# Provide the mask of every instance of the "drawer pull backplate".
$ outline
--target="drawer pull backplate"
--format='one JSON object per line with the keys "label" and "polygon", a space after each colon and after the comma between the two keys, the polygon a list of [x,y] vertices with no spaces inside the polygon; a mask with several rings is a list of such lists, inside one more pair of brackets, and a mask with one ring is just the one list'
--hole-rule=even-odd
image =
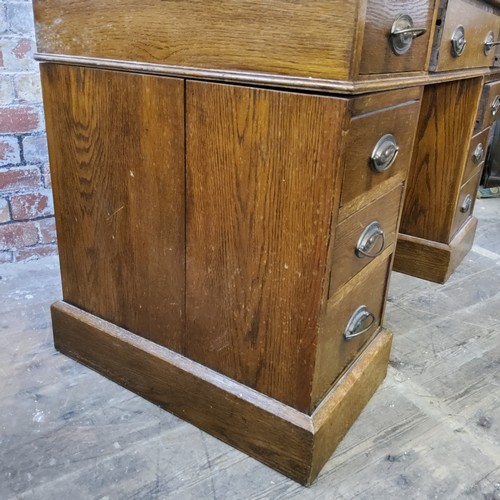
{"label": "drawer pull backplate", "polygon": [[479,164],[483,158],[484,154],[484,148],[482,143],[478,143],[474,151],[472,156],[474,163]]}
{"label": "drawer pull backplate", "polygon": [[473,200],[471,195],[469,193],[465,198],[461,206],[460,207],[460,212],[465,213],[466,213],[471,209]]}
{"label": "drawer pull backplate", "polygon": [[364,305],[362,305],[354,312],[349,321],[344,332],[344,338],[348,341],[367,332],[371,328],[375,322],[375,318],[374,314],[370,312],[368,308]]}
{"label": "drawer pull backplate", "polygon": [[386,134],[379,139],[372,152],[371,158],[370,158],[372,167],[378,172],[382,172],[390,168],[393,164],[397,157],[399,150],[395,137],[391,134]]}
{"label": "drawer pull backplate", "polygon": [[487,36],[484,42],[483,50],[485,55],[488,55],[493,47],[499,45],[500,45],[500,41],[495,42],[494,39],[494,32],[490,31]]}
{"label": "drawer pull backplate", "polygon": [[500,95],[496,95],[491,107],[491,112],[492,116],[496,116],[497,113],[500,108]]}
{"label": "drawer pull backplate", "polygon": [[360,258],[365,257],[373,258],[379,256],[383,251],[385,247],[385,234],[379,222],[378,221],[374,221],[366,226],[359,238],[355,249],[356,256]]}
{"label": "drawer pull backplate", "polygon": [[412,19],[409,15],[404,14],[399,16],[394,21],[389,36],[389,41],[393,52],[397,55],[401,55],[406,53],[411,48],[414,38],[418,37],[426,33],[427,29],[423,28],[415,28]]}
{"label": "drawer pull backplate", "polygon": [[466,43],[465,35],[465,31],[463,26],[459,25],[453,33],[451,40],[451,52],[454,57],[460,57],[463,53],[465,49]]}

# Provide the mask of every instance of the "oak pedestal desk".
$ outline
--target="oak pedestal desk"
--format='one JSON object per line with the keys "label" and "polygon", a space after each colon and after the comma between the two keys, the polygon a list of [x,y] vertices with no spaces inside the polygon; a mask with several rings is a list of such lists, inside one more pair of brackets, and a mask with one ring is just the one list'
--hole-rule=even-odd
{"label": "oak pedestal desk", "polygon": [[[412,157],[424,84],[455,81],[457,75],[445,71],[433,76],[428,75],[438,9],[432,0],[380,1],[193,0],[182,2],[174,0],[35,0],[34,4],[55,205],[64,300],[52,306],[55,346],[66,354],[305,485],[312,482],[386,374],[392,334],[382,326],[387,287],[395,251],[405,185]],[[481,79],[484,71],[475,67],[458,76]]]}
{"label": "oak pedestal desk", "polygon": [[441,0],[437,10],[436,27],[430,64],[430,69],[439,80],[439,72],[448,71],[456,77],[475,69],[479,70],[477,77],[434,82],[425,86],[409,176],[394,266],[395,270],[440,283],[444,283],[471,249],[478,221],[472,214],[490,135],[490,126],[500,114],[500,70],[491,71],[487,68],[494,65],[500,30],[500,1],[487,2],[476,0]]}

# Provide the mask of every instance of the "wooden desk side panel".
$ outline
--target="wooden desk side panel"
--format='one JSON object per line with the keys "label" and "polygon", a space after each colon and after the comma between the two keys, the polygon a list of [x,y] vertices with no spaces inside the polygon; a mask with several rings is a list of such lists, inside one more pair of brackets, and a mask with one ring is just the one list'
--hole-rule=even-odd
{"label": "wooden desk side panel", "polygon": [[325,283],[331,221],[337,207],[346,101],[341,99],[188,81],[186,93],[187,137],[187,333],[184,355],[301,411],[310,411],[311,389],[319,316]]}
{"label": "wooden desk side panel", "polygon": [[310,0],[303,2],[284,0],[162,0],[35,0],[34,5],[38,52],[108,59],[236,71],[244,71],[345,80],[349,79],[359,8],[357,0]]}
{"label": "wooden desk side panel", "polygon": [[182,80],[49,64],[41,64],[41,70],[54,197],[64,300],[82,309],[174,350],[179,351],[184,327],[184,249],[185,245],[184,216],[184,85]]}
{"label": "wooden desk side panel", "polygon": [[401,221],[400,232],[409,235],[442,243],[450,243],[452,224],[457,204],[460,187],[482,87],[482,78],[476,78],[427,86],[424,90],[412,162],[410,169],[403,212]]}

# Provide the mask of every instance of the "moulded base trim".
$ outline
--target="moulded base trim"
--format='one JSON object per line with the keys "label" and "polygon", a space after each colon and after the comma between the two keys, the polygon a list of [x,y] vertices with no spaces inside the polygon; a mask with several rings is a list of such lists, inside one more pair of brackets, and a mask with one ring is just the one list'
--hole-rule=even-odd
{"label": "moulded base trim", "polygon": [[310,485],[358,416],[386,375],[392,337],[388,330],[382,329],[339,380],[312,415],[305,414],[237,382],[183,356],[64,302],[58,302],[52,305],[52,316],[55,347],[60,351],[156,404],[302,484]]}
{"label": "moulded base trim", "polygon": [[470,217],[449,244],[445,244],[404,234],[399,234],[394,261],[393,270],[437,283],[445,283],[472,248],[478,221],[475,217]]}

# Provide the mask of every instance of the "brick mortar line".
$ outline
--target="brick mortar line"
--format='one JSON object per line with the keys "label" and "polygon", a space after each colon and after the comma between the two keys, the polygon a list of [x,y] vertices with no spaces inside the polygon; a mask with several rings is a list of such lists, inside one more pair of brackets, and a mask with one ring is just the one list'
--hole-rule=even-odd
{"label": "brick mortar line", "polygon": [[[54,214],[50,215],[44,216],[40,216],[32,219],[12,219],[3,223],[0,223],[0,227],[4,227],[14,223],[39,222],[38,221],[54,218]],[[8,203],[10,203],[10,200],[7,200]]]}

